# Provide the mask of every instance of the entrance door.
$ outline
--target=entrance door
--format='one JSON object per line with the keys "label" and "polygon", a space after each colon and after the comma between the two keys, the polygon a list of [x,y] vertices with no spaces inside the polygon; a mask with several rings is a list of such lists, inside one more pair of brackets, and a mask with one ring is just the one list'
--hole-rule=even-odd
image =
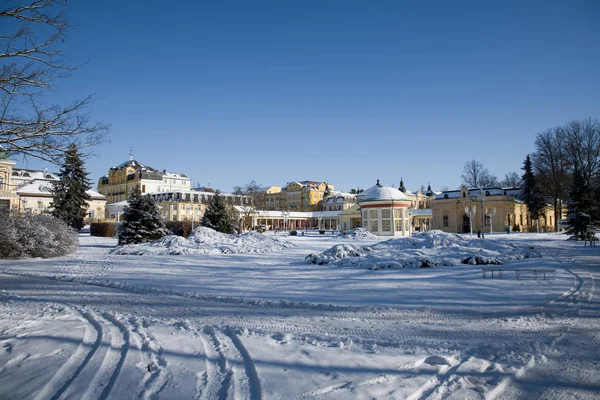
{"label": "entrance door", "polygon": [[462,233],[469,233],[470,231],[470,220],[469,216],[465,214],[463,217]]}

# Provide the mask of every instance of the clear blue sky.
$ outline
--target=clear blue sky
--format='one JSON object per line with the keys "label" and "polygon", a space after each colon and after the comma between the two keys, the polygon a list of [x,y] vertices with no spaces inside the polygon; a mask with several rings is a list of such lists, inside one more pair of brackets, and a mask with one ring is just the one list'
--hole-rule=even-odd
{"label": "clear blue sky", "polygon": [[[77,26],[63,46],[74,61],[88,63],[62,84],[56,99],[74,99],[96,92],[97,100],[90,109],[94,117],[113,125],[108,142],[97,149],[99,156],[88,161],[87,167],[94,182],[111,167],[126,160],[132,146],[135,159],[153,167],[187,174],[194,182],[210,181],[213,187],[228,191],[253,179],[264,185],[282,185],[291,180],[321,180],[333,183],[338,189],[367,188],[380,179],[383,184],[397,186],[402,175],[409,190],[431,181],[432,187],[458,187],[464,162],[474,158],[483,162],[498,177],[519,169],[538,132],[574,119],[600,116],[600,1],[577,1],[355,1],[205,1],[68,1],[66,11],[71,23]],[[36,161],[30,161],[29,168],[40,167]]]}

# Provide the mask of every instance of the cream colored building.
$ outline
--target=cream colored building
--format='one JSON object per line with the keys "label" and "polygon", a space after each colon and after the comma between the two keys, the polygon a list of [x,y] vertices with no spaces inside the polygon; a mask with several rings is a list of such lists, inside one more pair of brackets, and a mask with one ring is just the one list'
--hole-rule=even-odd
{"label": "cream colored building", "polygon": [[[54,183],[58,180],[57,176],[46,171],[14,168],[15,163],[0,155],[0,209],[8,209],[26,213],[39,214],[49,212],[53,209],[51,205],[53,199],[52,190]],[[88,219],[95,220],[104,218],[104,214],[106,198],[96,191],[88,190],[87,193],[92,197],[88,202]]]}
{"label": "cream colored building", "polygon": [[356,195],[349,193],[342,192],[338,191],[333,191],[330,195],[325,197],[322,204],[322,211],[344,211],[350,208],[356,204],[357,200]]}
{"label": "cream colored building", "polygon": [[267,210],[282,210],[298,212],[320,211],[325,196],[334,191],[334,186],[325,182],[309,181],[294,181],[288,183],[285,187],[281,188],[277,186],[271,186],[265,194],[265,197]]}
{"label": "cream colored building", "polygon": [[[505,232],[507,227],[510,226],[511,231],[537,231],[536,222],[531,220],[527,206],[518,198],[522,192],[521,188],[503,188],[491,187],[489,188],[463,188],[456,190],[444,191],[437,194],[431,202],[433,217],[432,228],[454,233],[469,233],[471,229],[475,232],[481,230],[487,233],[491,231]],[[552,207],[546,207],[542,216],[539,220],[539,231],[554,231],[555,222]]]}
{"label": "cream colored building", "polygon": [[98,182],[98,192],[107,197],[108,203],[116,203],[127,199],[135,187],[139,187],[142,194],[162,192],[185,191],[189,191],[191,186],[189,178],[183,174],[167,172],[167,170],[159,171],[144,165],[132,159],[120,164],[120,165],[110,168],[108,174],[100,178]]}

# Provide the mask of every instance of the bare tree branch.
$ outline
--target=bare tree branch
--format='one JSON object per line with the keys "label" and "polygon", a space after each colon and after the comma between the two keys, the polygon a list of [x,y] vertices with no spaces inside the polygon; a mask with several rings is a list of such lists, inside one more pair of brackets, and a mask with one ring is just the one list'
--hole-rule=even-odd
{"label": "bare tree branch", "polygon": [[65,151],[73,144],[82,149],[89,149],[101,142],[109,131],[109,125],[92,121],[87,108],[94,100],[93,94],[66,105],[49,104],[46,98],[59,80],[66,77],[79,66],[70,64],[63,56],[61,46],[70,27],[61,9],[65,1],[55,0],[29,0],[28,4],[17,6],[0,11],[0,145],[10,154],[36,158],[60,165]]}

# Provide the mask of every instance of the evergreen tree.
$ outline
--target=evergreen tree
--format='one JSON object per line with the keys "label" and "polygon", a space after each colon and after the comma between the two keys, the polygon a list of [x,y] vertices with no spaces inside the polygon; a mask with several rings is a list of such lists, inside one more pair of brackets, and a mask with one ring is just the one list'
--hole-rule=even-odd
{"label": "evergreen tree", "polygon": [[531,160],[529,155],[527,155],[522,168],[525,171],[522,177],[523,185],[523,195],[522,193],[523,200],[527,206],[532,220],[537,220],[543,213],[545,205],[545,200],[537,184]]}
{"label": "evergreen tree", "polygon": [[58,174],[59,180],[53,187],[53,200],[52,204],[53,208],[52,215],[61,220],[78,231],[84,226],[84,219],[87,213],[88,204],[87,202],[91,196],[86,192],[91,188],[87,173],[84,168],[84,163],[78,150],[77,146],[73,143],[66,152],[64,162]]}
{"label": "evergreen tree", "polygon": [[569,227],[568,232],[577,236],[578,237],[582,235],[586,228],[586,226],[590,221],[590,213],[593,201],[590,197],[590,191],[583,174],[579,168],[575,167],[569,192],[568,215],[568,223]]}
{"label": "evergreen tree", "polygon": [[228,211],[225,203],[218,190],[214,195],[210,204],[204,214],[201,223],[202,226],[210,228],[222,233],[230,234],[234,232],[234,222]]}
{"label": "evergreen tree", "polygon": [[121,223],[118,230],[118,241],[119,245],[149,242],[159,239],[168,233],[162,220],[157,206],[153,199],[148,195],[143,196],[138,186],[134,190],[128,198],[128,204],[124,209]]}

